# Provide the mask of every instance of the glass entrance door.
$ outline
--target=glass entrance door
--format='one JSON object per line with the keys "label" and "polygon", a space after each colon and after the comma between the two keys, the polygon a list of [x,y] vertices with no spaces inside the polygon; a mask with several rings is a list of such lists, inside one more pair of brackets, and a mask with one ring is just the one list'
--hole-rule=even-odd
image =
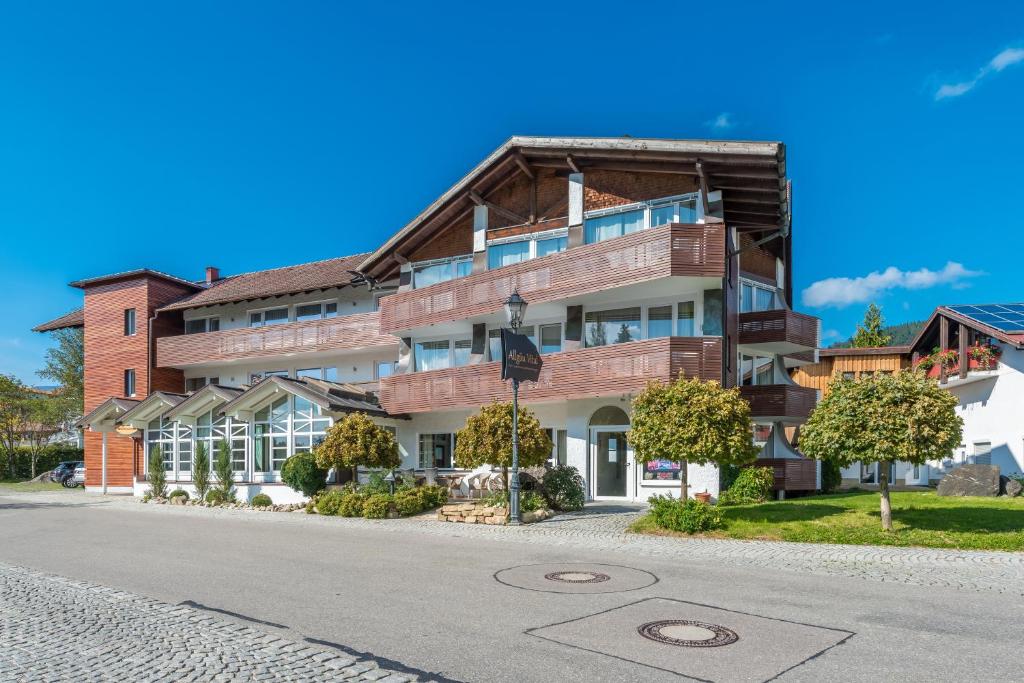
{"label": "glass entrance door", "polygon": [[632,496],[632,483],[633,471],[631,454],[627,444],[626,431],[600,430],[595,429],[592,434],[595,456],[594,470],[595,474],[595,497],[626,498]]}

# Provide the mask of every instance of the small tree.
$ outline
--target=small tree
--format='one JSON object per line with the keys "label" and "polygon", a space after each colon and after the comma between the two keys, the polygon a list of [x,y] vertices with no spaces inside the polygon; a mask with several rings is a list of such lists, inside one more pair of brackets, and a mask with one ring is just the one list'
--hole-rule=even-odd
{"label": "small tree", "polygon": [[[512,463],[512,403],[495,402],[481,408],[479,413],[468,418],[465,427],[456,433],[455,460],[458,466],[471,468],[486,465],[497,466],[501,468],[505,491],[509,491],[509,480],[508,469]],[[543,465],[551,455],[553,444],[535,416],[527,407],[520,406],[518,415],[519,467],[533,467]]]}
{"label": "small tree", "polygon": [[889,468],[893,461],[904,461],[917,465],[946,458],[961,441],[963,421],[955,412],[957,399],[919,371],[904,371],[891,375],[877,374],[856,380],[837,378],[830,385],[828,394],[817,406],[801,430],[801,450],[810,457],[844,466],[859,462],[879,462],[879,481],[881,521],[884,530],[892,531],[892,517],[889,493]]}
{"label": "small tree", "polygon": [[201,502],[205,500],[206,495],[210,488],[210,461],[207,446],[205,441],[199,440],[196,444],[194,459],[193,483],[195,487],[198,500]]}
{"label": "small tree", "polygon": [[51,437],[61,431],[63,424],[70,419],[72,407],[68,399],[60,392],[52,394],[38,393],[29,390],[24,400],[24,411],[25,421],[22,427],[22,441],[28,448],[30,459],[30,477],[34,479],[37,473],[37,464],[40,457],[49,444]]}
{"label": "small tree", "polygon": [[312,497],[326,487],[326,469],[318,465],[316,458],[311,452],[301,452],[295,454],[287,459],[282,467],[281,477],[283,482],[294,490],[302,493],[307,497]]}
{"label": "small tree", "polygon": [[29,421],[29,397],[28,390],[22,382],[12,375],[6,375],[0,374],[0,447],[7,454],[8,476],[13,479],[16,475],[15,468],[15,461],[16,451]]}
{"label": "small tree", "polygon": [[687,468],[689,463],[703,465],[714,463],[719,466],[744,464],[753,460],[759,451],[752,441],[752,426],[749,404],[741,396],[738,388],[724,389],[718,382],[684,378],[681,374],[677,380],[668,385],[652,381],[633,401],[633,413],[628,438],[633,446],[637,461],[643,463],[661,459],[679,462],[681,466],[680,498],[688,498]]}
{"label": "small tree", "polygon": [[84,328],[78,328],[65,328],[52,332],[52,336],[58,345],[47,350],[43,369],[36,372],[40,377],[51,380],[61,386],[61,392],[71,403],[71,411],[77,415],[81,415],[83,410],[84,384]]}
{"label": "small tree", "polygon": [[855,335],[851,339],[851,346],[855,348],[876,347],[887,346],[891,341],[891,337],[884,332],[884,320],[880,309],[875,303],[871,303],[865,313],[863,321],[857,328]]}
{"label": "small tree", "polygon": [[365,413],[354,412],[348,414],[336,422],[328,429],[324,441],[317,445],[314,452],[317,464],[326,469],[334,468],[340,483],[340,473],[343,468],[352,468],[353,480],[358,482],[358,467],[392,469],[399,466],[401,461],[396,440],[393,433],[372,421]]}
{"label": "small tree", "polygon": [[161,448],[159,444],[154,444],[150,449],[148,465],[147,479],[150,485],[150,495],[155,498],[162,498],[166,497],[166,472]]}
{"label": "small tree", "polygon": [[232,466],[230,446],[228,442],[224,440],[220,440],[217,444],[217,456],[215,461],[214,472],[218,488],[226,501],[234,501],[235,496],[234,477]]}

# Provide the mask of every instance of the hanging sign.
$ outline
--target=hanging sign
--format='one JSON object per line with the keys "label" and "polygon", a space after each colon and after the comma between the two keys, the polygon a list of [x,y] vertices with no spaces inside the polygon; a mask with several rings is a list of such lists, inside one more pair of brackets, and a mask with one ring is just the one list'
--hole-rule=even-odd
{"label": "hanging sign", "polygon": [[542,364],[541,357],[535,345],[527,336],[513,333],[511,330],[503,328],[501,332],[501,343],[502,357],[501,376],[503,380],[510,379],[535,382],[538,380]]}

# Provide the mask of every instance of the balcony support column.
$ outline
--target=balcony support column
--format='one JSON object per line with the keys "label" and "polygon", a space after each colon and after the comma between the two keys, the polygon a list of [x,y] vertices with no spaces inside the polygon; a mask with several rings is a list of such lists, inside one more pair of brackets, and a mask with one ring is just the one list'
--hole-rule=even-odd
{"label": "balcony support column", "polygon": [[[944,316],[940,316],[939,338],[940,350],[944,353],[949,350],[949,320]],[[948,377],[948,368],[946,362],[940,363],[940,384],[946,384]]]}
{"label": "balcony support column", "polygon": [[565,329],[565,351],[573,351],[583,348],[583,307],[580,305],[567,306],[567,311]]}
{"label": "balcony support column", "polygon": [[412,277],[413,275],[411,263],[407,261],[400,264],[399,283],[398,292],[410,291],[413,289],[412,282]]}
{"label": "balcony support column", "polygon": [[568,249],[584,245],[584,173],[571,173],[568,177]]}
{"label": "balcony support column", "polygon": [[402,374],[407,373],[412,371],[412,363],[411,338],[407,337],[400,338],[397,373]]}
{"label": "balcony support column", "polygon": [[469,365],[477,365],[486,362],[487,344],[486,327],[486,323],[473,323]]}
{"label": "balcony support column", "polygon": [[959,378],[964,379],[967,377],[969,368],[968,345],[968,328],[962,323],[958,323],[958,346],[959,368]]}
{"label": "balcony support column", "polygon": [[486,233],[489,222],[488,206],[484,204],[473,206],[473,253],[472,272],[476,273],[487,271],[486,242]]}

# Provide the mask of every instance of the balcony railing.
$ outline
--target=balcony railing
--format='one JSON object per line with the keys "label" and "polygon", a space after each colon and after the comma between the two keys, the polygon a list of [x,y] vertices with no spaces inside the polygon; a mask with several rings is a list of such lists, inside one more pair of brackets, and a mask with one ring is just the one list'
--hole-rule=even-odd
{"label": "balcony railing", "polygon": [[817,391],[812,388],[786,384],[743,386],[740,390],[742,396],[751,404],[751,415],[753,419],[764,420],[769,419],[781,421],[800,422],[804,421],[809,417],[817,402]]}
{"label": "balcony railing", "polygon": [[156,342],[157,365],[161,367],[183,367],[242,359],[280,356],[298,352],[357,350],[398,344],[396,337],[380,333],[379,314],[375,311],[331,318],[281,324],[257,328],[244,328],[158,338]]}
{"label": "balcony railing", "polygon": [[597,243],[572,248],[562,252],[436,284],[425,288],[399,293],[383,298],[380,305],[382,333],[394,333],[438,323],[456,321],[500,311],[504,300],[516,289],[532,304],[554,301],[671,276],[723,276],[725,261],[724,223],[665,225]]}
{"label": "balcony railing", "polygon": [[[523,400],[537,402],[638,393],[651,380],[669,381],[683,372],[686,376],[720,380],[722,372],[721,337],[667,337],[563,352],[544,356],[544,363],[538,383],[523,383],[519,394]],[[510,385],[500,379],[500,362],[490,362],[477,365],[395,375],[381,380],[380,400],[383,407],[392,415],[453,408],[475,408],[495,400],[510,401]]]}
{"label": "balcony railing", "polygon": [[818,318],[784,309],[741,313],[739,317],[739,345],[755,346],[765,351],[785,355],[812,350],[818,347]]}

